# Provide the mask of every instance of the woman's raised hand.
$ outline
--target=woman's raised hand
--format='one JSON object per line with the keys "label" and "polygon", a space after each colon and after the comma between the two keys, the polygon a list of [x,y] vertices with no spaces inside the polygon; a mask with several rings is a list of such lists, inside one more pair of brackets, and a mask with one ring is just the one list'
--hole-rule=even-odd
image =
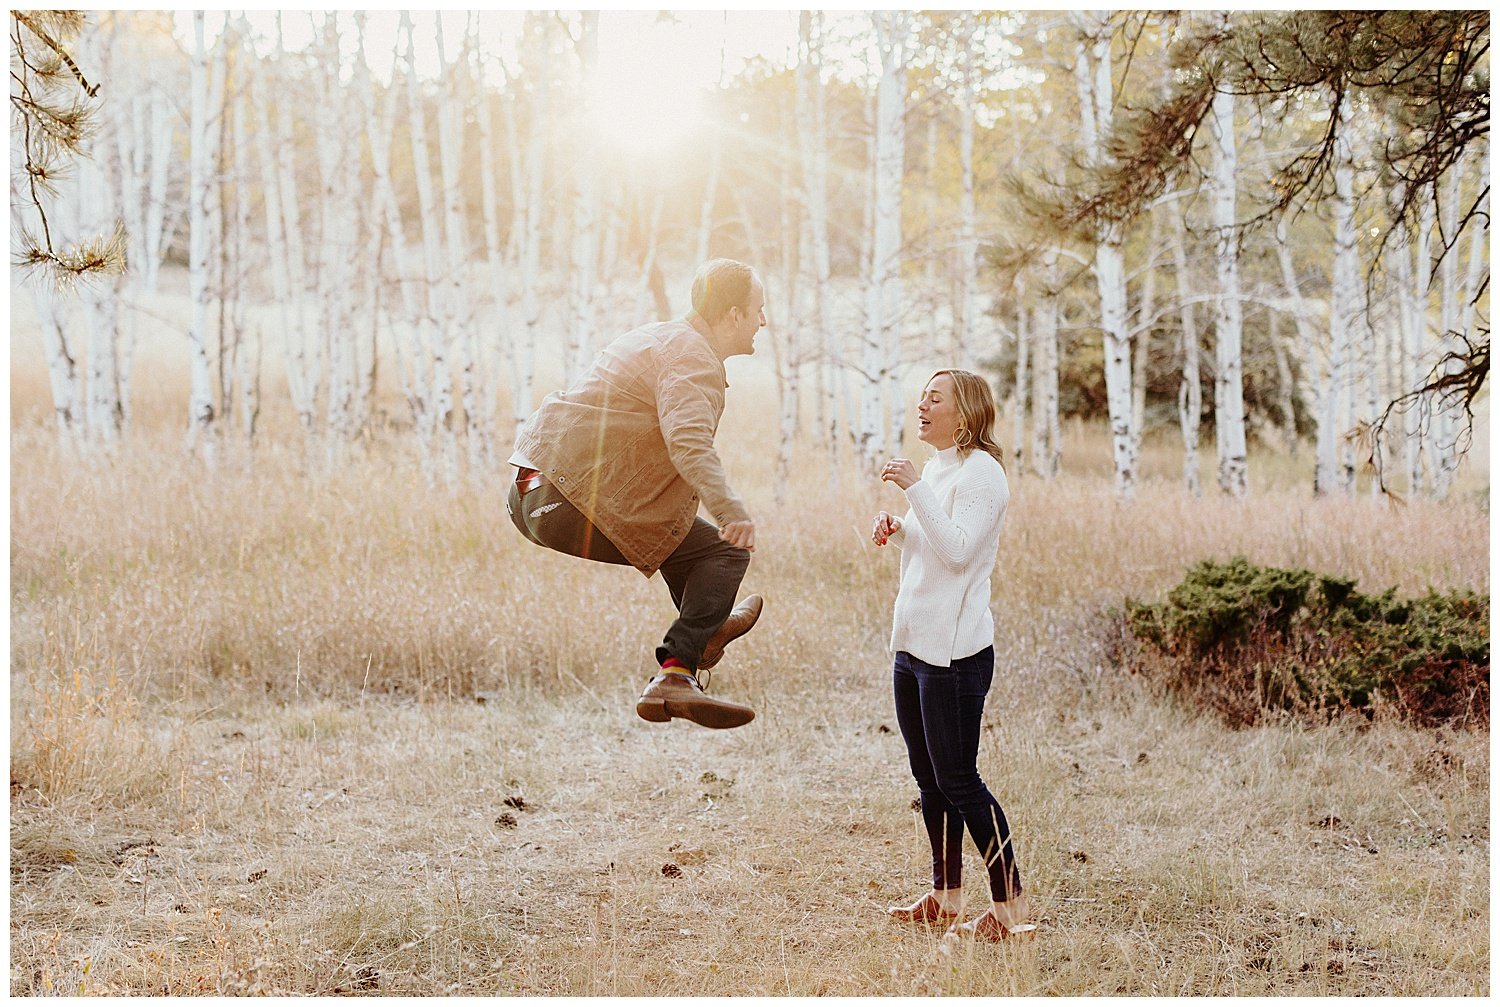
{"label": "woman's raised hand", "polygon": [[901,527],[901,521],[885,511],[880,511],[875,518],[872,539],[877,546],[884,546],[892,535]]}
{"label": "woman's raised hand", "polygon": [[894,482],[903,492],[920,479],[920,475],[914,465],[910,460],[902,458],[893,458],[884,465],[881,474],[881,480]]}

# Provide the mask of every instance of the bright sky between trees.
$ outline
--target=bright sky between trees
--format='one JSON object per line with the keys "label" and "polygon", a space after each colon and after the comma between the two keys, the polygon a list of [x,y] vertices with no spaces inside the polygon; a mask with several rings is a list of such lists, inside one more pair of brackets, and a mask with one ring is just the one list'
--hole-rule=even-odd
{"label": "bright sky between trees", "polygon": [[[669,145],[684,138],[699,121],[703,92],[739,75],[750,61],[760,58],[780,67],[790,65],[796,56],[798,11],[604,11],[600,14],[598,64],[590,94],[591,112],[600,132],[621,146]],[[399,11],[368,11],[365,46],[375,76],[389,80],[396,48],[405,44],[399,33]],[[513,68],[523,11],[480,11],[478,29],[487,53],[502,59]],[[425,76],[435,76],[439,64],[433,13],[414,13],[417,72]],[[297,51],[313,43],[315,26],[328,12],[283,11],[280,20],[287,50]],[[274,51],[278,28],[275,10],[246,13],[262,54]],[[456,46],[466,30],[469,12],[449,10],[440,16],[447,46]],[[356,52],[352,12],[339,12],[346,63]],[[192,13],[184,11],[176,13],[176,33],[186,48],[192,45]],[[207,44],[212,45],[228,15],[211,11],[206,20]]]}

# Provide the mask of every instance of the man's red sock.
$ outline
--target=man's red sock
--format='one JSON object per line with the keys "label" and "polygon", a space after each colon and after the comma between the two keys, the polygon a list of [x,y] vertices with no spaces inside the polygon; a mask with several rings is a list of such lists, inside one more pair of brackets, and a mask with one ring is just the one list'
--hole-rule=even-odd
{"label": "man's red sock", "polygon": [[675,670],[681,673],[690,675],[693,673],[684,664],[675,658],[671,657],[662,662],[661,668],[663,672],[671,671]]}

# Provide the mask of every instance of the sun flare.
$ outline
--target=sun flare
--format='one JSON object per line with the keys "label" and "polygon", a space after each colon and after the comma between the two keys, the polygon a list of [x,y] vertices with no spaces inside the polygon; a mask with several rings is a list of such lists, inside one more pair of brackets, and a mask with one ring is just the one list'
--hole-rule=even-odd
{"label": "sun flare", "polygon": [[697,85],[674,75],[659,72],[648,66],[598,74],[591,97],[591,121],[598,134],[612,146],[632,152],[674,148],[683,143],[702,121],[703,103]]}
{"label": "sun flare", "polygon": [[600,46],[589,93],[590,117],[597,134],[611,146],[631,154],[678,149],[694,132],[704,118],[704,90],[718,80],[720,55],[713,41],[694,32],[691,25],[675,19],[635,13],[607,13],[600,21]]}

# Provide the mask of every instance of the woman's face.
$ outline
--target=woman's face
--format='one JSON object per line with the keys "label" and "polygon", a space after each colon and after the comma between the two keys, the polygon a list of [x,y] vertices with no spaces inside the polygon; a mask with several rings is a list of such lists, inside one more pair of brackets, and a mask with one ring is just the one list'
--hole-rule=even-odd
{"label": "woman's face", "polygon": [[954,436],[962,421],[953,387],[952,378],[944,373],[933,378],[925,388],[917,407],[919,440],[938,450],[949,448],[955,443]]}

